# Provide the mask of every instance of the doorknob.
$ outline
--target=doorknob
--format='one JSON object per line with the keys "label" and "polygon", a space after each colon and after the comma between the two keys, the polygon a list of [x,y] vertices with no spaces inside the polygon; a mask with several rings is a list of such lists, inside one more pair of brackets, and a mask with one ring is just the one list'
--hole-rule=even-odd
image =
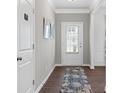
{"label": "doorknob", "polygon": [[17,57],[17,61],[21,61],[22,59],[22,57]]}

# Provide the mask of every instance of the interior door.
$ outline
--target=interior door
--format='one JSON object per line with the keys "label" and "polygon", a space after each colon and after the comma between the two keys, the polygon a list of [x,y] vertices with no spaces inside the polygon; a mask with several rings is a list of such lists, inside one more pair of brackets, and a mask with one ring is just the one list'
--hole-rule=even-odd
{"label": "interior door", "polygon": [[62,55],[61,57],[61,61],[63,65],[82,65],[83,63],[83,22],[62,22],[61,27],[61,54],[62,52],[61,56]]}
{"label": "interior door", "polygon": [[18,74],[17,74],[18,79],[17,83],[18,81],[18,93],[33,93],[33,78],[34,80],[33,75],[33,53],[34,55],[33,48],[33,30],[34,32],[33,27],[33,9],[31,3],[26,0],[18,0],[18,42],[17,59],[17,69]]}

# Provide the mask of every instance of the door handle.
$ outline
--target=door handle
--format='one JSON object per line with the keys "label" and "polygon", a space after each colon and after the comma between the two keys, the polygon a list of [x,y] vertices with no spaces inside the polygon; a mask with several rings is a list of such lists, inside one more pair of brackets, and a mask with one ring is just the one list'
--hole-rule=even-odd
{"label": "door handle", "polygon": [[17,57],[17,61],[21,61],[22,59],[22,57]]}

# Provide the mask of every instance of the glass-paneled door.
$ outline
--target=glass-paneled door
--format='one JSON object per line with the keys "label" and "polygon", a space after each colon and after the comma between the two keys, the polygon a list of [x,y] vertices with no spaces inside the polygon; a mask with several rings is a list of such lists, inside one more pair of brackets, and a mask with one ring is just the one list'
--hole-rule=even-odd
{"label": "glass-paneled door", "polygon": [[67,65],[82,65],[83,63],[83,22],[62,22],[61,27],[61,48],[62,48],[61,50],[62,56],[61,58],[62,64]]}

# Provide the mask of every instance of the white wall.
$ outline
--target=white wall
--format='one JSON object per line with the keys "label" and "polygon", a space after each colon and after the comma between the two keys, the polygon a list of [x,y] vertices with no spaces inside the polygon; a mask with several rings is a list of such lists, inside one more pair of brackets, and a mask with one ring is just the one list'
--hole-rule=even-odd
{"label": "white wall", "polygon": [[94,43],[95,51],[95,57],[94,61],[95,61],[94,65],[97,66],[104,66],[105,64],[105,29],[106,31],[105,26],[105,8],[101,8],[96,12],[95,17],[95,21],[94,36],[94,41],[95,45]]}
{"label": "white wall", "polygon": [[55,17],[54,13],[50,7],[48,3],[48,0],[35,0],[35,44],[36,42],[35,51],[35,91],[38,87],[43,81],[48,74],[52,67],[54,66],[55,62],[55,39],[49,40],[47,40],[43,39],[43,17],[45,17],[49,19],[50,21],[54,23],[55,21]]}

